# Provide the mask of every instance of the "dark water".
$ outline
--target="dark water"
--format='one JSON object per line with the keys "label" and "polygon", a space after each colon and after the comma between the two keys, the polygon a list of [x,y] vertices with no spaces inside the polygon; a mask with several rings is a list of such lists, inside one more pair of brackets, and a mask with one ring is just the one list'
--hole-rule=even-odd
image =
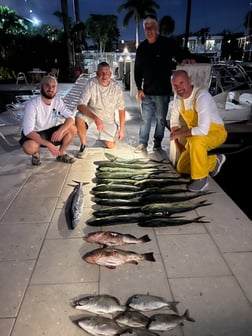
{"label": "dark water", "polygon": [[252,145],[237,152],[227,153],[226,156],[226,162],[224,163],[220,172],[214,179],[222,188],[226,193],[252,221],[252,202],[251,198],[250,193],[252,189]]}

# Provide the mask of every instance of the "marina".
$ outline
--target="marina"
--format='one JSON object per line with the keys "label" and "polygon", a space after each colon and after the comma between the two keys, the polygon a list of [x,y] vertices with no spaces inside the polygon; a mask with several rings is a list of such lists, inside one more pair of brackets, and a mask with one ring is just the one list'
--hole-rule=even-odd
{"label": "marina", "polygon": [[[0,210],[0,224],[1,228],[0,245],[1,270],[0,275],[0,297],[2,304],[0,310],[0,334],[4,336],[83,335],[84,331],[72,322],[72,318],[86,315],[86,311],[78,311],[70,304],[72,299],[80,295],[101,294],[109,294],[118,298],[123,305],[133,294],[150,294],[162,297],[169,301],[178,301],[177,309],[180,316],[188,309],[195,322],[187,322],[169,331],[170,336],[216,335],[221,336],[247,336],[252,328],[252,293],[251,289],[252,273],[252,231],[251,220],[223,189],[214,179],[210,178],[209,190],[213,193],[201,196],[198,200],[205,200],[211,204],[186,213],[184,218],[188,220],[202,215],[207,223],[193,223],[185,225],[155,228],[143,228],[134,223],[106,226],[106,229],[140,237],[147,234],[152,241],[129,248],[139,253],[153,252],[155,262],[142,261],[138,265],[130,264],[122,265],[113,270],[102,266],[87,264],[81,257],[95,247],[82,238],[96,228],[86,225],[93,213],[98,207],[93,198],[91,191],[96,184],[95,177],[97,166],[95,162],[107,161],[106,152],[122,158],[133,159],[144,157],[133,152],[137,144],[140,118],[139,108],[134,98],[126,90],[125,95],[127,109],[125,138],[112,150],[105,149],[97,139],[97,130],[92,126],[88,131],[87,157],[77,160],[73,165],[65,165],[56,161],[46,150],[42,152],[42,166],[31,167],[30,158],[22,152],[18,146],[9,147],[1,139],[0,154],[1,159],[0,176],[1,189]],[[80,222],[74,230],[69,230],[65,217],[66,200],[73,189],[71,185],[73,180],[88,182],[84,187],[84,205]],[[160,153],[152,151],[153,144],[150,140],[147,158],[161,161],[168,166],[169,141],[167,128],[162,146],[164,150]],[[17,143],[19,136],[18,126],[1,127],[2,132],[11,143]],[[77,153],[80,144],[77,137],[68,150],[73,154]],[[59,92],[66,93],[72,86],[68,84],[59,84]],[[233,181],[237,180],[237,172],[233,172]],[[224,174],[228,159],[223,168]],[[97,230],[105,229],[97,226]]]}

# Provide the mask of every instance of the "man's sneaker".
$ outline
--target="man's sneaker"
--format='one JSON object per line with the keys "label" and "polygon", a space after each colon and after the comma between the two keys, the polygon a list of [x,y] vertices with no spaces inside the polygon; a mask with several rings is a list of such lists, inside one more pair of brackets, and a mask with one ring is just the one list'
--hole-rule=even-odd
{"label": "man's sneaker", "polygon": [[140,144],[134,149],[136,150],[133,152],[137,153],[144,153],[142,152],[146,153],[147,151],[146,147],[142,144]]}
{"label": "man's sneaker", "polygon": [[80,147],[80,149],[77,155],[77,158],[81,158],[80,159],[84,158],[85,155],[87,151],[86,146],[87,145],[82,144]]}
{"label": "man's sneaker", "polygon": [[188,191],[193,192],[201,192],[205,190],[208,186],[209,185],[208,180],[208,178],[206,177],[204,178],[195,180],[187,186]]}
{"label": "man's sneaker", "polygon": [[221,154],[217,155],[217,161],[215,169],[209,174],[213,177],[215,177],[220,171],[222,166],[226,160],[226,156],[224,154]]}
{"label": "man's sneaker", "polygon": [[38,155],[32,155],[31,161],[32,165],[37,166],[41,165],[41,161],[39,153]]}
{"label": "man's sneaker", "polygon": [[156,141],[154,141],[153,151],[158,151],[162,150],[161,143]]}

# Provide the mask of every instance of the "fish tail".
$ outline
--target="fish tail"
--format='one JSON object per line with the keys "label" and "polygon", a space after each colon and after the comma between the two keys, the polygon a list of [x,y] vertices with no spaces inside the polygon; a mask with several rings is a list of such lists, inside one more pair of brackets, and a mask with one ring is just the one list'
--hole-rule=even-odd
{"label": "fish tail", "polygon": [[149,261],[154,262],[156,261],[153,255],[153,252],[148,252],[150,253],[144,253],[143,255],[145,260]]}
{"label": "fish tail", "polygon": [[178,306],[179,301],[173,301],[175,302],[170,302],[169,309],[173,310],[174,312],[178,313],[177,304]]}
{"label": "fish tail", "polygon": [[140,238],[140,239],[143,243],[151,241],[151,240],[148,235],[145,235]]}
{"label": "fish tail", "polygon": [[195,222],[200,223],[209,223],[209,221],[206,221],[202,219],[206,216],[200,216],[195,218]]}
{"label": "fish tail", "polygon": [[195,322],[195,318],[194,320],[193,318],[189,316],[189,309],[187,309],[184,314],[183,317],[188,321]]}

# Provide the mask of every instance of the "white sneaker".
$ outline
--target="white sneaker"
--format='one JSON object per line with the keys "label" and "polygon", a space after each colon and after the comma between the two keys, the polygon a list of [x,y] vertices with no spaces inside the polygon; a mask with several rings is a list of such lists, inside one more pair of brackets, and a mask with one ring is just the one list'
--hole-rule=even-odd
{"label": "white sneaker", "polygon": [[143,144],[139,144],[135,149],[135,151],[133,152],[138,153],[144,153],[142,152],[147,153],[147,149]]}

